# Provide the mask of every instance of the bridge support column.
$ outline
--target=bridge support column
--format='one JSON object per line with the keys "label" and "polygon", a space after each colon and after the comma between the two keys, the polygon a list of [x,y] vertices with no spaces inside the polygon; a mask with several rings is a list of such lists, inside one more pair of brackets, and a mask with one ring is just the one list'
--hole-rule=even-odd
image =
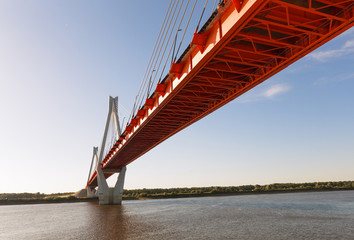
{"label": "bridge support column", "polygon": [[87,189],[87,197],[92,198],[96,197],[96,190],[94,189],[90,189],[92,188],[88,186]]}
{"label": "bridge support column", "polygon": [[116,183],[114,187],[110,188],[107,183],[105,176],[104,178],[104,173],[100,166],[97,168],[98,186],[98,190],[99,204],[102,205],[120,205],[122,201],[124,183],[125,177],[126,167],[124,167],[119,171],[119,175]]}

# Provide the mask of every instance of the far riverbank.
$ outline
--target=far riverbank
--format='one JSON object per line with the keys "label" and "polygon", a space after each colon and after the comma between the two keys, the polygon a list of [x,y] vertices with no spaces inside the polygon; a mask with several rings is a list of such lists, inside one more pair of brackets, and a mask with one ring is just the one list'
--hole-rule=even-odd
{"label": "far riverbank", "polygon": [[76,197],[68,199],[69,198],[53,199],[26,199],[6,200],[0,200],[0,205],[13,205],[32,204],[41,204],[60,203],[65,203],[84,202],[98,202],[98,198],[74,198]]}
{"label": "far riverbank", "polygon": [[206,197],[221,197],[225,196],[246,195],[254,195],[275,194],[291,193],[312,192],[323,192],[344,191],[354,191],[354,188],[350,188],[346,189],[329,189],[309,190],[279,190],[263,192],[245,192],[225,193],[204,194],[180,194],[176,195],[158,196],[152,196],[143,198],[139,198],[123,197],[123,200],[146,200],[159,199],[180,198],[185,198]]}
{"label": "far riverbank", "polygon": [[[303,183],[278,183],[266,185],[250,185],[221,187],[195,187],[191,188],[147,189],[124,190],[123,200],[139,200],[156,199],[179,198],[205,197],[220,196],[246,195],[255,194],[276,194],[285,193],[308,192],[342,191],[354,190],[354,181],[340,181],[338,182],[325,182]],[[0,205],[31,204],[62,203],[85,202],[97,202],[99,198],[76,197],[74,193],[57,193],[53,194],[29,193],[5,193],[0,195]]]}

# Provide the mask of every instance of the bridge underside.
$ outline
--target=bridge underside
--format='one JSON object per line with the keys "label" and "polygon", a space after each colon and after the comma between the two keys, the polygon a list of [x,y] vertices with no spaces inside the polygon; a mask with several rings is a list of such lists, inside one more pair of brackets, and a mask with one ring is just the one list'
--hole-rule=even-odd
{"label": "bridge underside", "polygon": [[[191,46],[186,50],[177,63],[172,65],[170,73],[162,83],[158,85],[153,95],[147,100],[145,105],[138,112],[105,159],[102,165],[102,169],[121,169],[169,137],[212,112],[251,89],[299,59],[338,35],[353,25],[354,1],[332,0],[297,0],[243,1],[240,9],[236,0],[227,2],[206,24],[199,33],[194,36]],[[95,172],[88,183],[88,186],[97,186],[97,175]],[[110,177],[109,173],[104,177]]]}

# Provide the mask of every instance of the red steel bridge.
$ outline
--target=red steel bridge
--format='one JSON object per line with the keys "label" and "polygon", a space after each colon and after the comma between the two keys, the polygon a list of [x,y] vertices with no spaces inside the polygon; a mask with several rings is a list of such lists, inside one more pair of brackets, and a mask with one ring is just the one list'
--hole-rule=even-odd
{"label": "red steel bridge", "polygon": [[[177,61],[173,62],[167,76],[156,87],[152,94],[148,97],[143,105],[132,118],[106,156],[103,156],[99,166],[103,171],[105,179],[120,170],[166,139],[248,91],[296,61],[353,26],[354,16],[354,0],[226,0],[199,31],[195,33],[190,44]],[[88,178],[87,187],[92,189],[98,185],[98,175],[97,170]]]}

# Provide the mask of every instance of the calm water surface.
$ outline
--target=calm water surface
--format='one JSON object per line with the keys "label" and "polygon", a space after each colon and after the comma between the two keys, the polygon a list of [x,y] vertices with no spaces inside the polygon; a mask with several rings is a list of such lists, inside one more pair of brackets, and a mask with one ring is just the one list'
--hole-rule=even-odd
{"label": "calm water surface", "polygon": [[349,239],[354,240],[354,191],[343,191],[341,192],[300,193],[254,195],[156,200],[124,201],[122,206],[100,206],[96,203],[72,203],[0,206],[0,240],[13,239],[17,240],[24,239],[154,239]]}

